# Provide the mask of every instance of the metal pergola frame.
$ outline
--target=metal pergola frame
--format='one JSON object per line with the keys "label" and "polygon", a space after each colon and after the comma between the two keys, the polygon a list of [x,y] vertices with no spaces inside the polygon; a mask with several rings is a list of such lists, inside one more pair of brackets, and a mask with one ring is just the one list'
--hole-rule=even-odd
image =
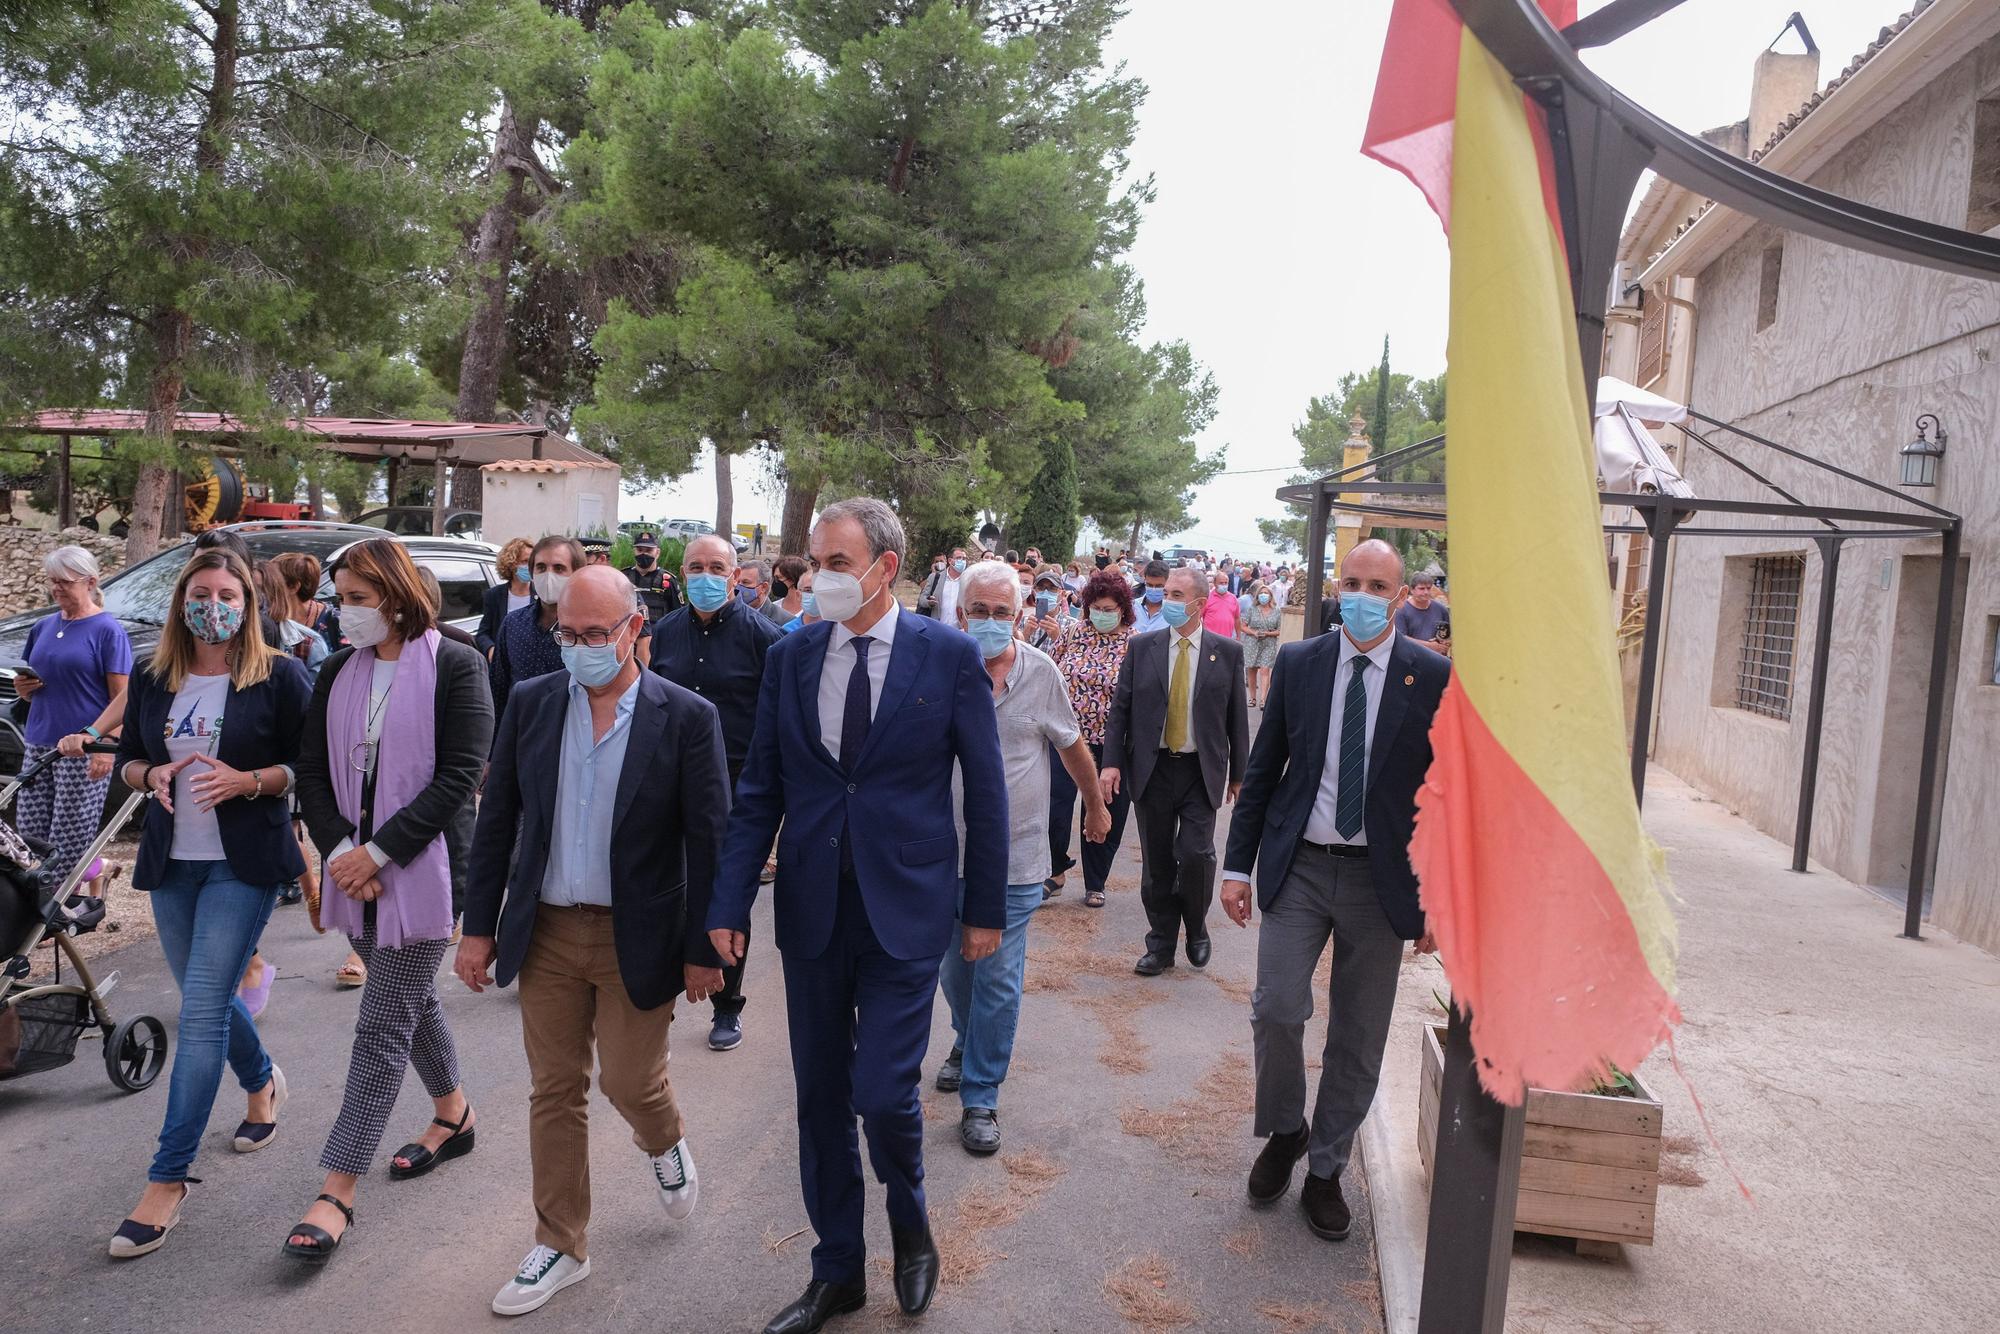
{"label": "metal pergola frame", "polygon": [[[1860,251],[1963,276],[2000,281],[2000,240],[1849,200],[1738,159],[1666,123],[1623,96],[1583,64],[1577,50],[1612,42],[1677,6],[1680,0],[1615,0],[1561,31],[1553,27],[1534,0],[1449,0],[1466,26],[1546,115],[1585,386],[1596,385],[1603,349],[1608,284],[1632,194],[1646,169],[1764,222]],[[1524,1110],[1492,1101],[1477,1081],[1468,1017],[1454,1005],[1446,1038],[1419,1329],[1422,1334],[1499,1334],[1504,1324]],[[1820,544],[1823,559],[1821,621],[1823,644],[1841,542],[1864,534],[1838,524],[1870,523],[1902,530],[1894,536],[1938,531],[1943,547],[1912,868],[1903,935],[1919,939],[1930,830],[1941,765],[1938,752],[1961,529],[1958,517],[1924,504],[1914,513],[1611,494],[1603,499],[1644,513],[1656,590],[1664,579],[1667,546],[1682,519],[1703,511],[1808,520],[1820,526],[1796,531]],[[1322,586],[1327,516],[1339,492],[1384,494],[1384,485],[1334,476],[1309,484],[1309,588]],[[1642,654],[1642,721],[1650,716],[1650,681],[1657,664],[1657,617],[1649,616],[1647,649]],[[1442,495],[1438,484],[1403,483],[1386,494]],[[1807,457],[1709,418],[1698,419],[1799,458]],[[1814,697],[1823,691],[1824,651],[1815,663]],[[1644,750],[1635,746],[1635,770],[1643,777]],[[1418,510],[1402,513],[1432,521],[1438,516]],[[1878,490],[1888,490],[1865,478],[1843,475]]]}

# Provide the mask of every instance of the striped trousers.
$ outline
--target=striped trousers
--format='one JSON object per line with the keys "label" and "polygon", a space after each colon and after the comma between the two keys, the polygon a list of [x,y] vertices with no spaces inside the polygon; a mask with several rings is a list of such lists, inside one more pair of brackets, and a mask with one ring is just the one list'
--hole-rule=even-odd
{"label": "striped trousers", "polygon": [[321,1159],[322,1169],[361,1176],[367,1174],[398,1096],[406,1068],[414,1067],[432,1099],[445,1097],[460,1085],[455,1044],[442,1014],[435,987],[436,974],[449,945],[445,940],[408,941],[396,949],[375,946],[374,914],[369,914],[364,935],[348,939],[366,966],[367,977],[362,991],[344,1099]]}

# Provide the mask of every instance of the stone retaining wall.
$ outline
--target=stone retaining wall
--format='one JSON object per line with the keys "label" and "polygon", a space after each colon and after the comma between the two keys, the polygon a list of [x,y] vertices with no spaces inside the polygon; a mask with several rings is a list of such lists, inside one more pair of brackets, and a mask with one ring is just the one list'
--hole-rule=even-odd
{"label": "stone retaining wall", "polygon": [[77,527],[58,532],[17,525],[0,525],[0,614],[9,615],[46,606],[51,602],[42,563],[47,555],[59,546],[76,545],[90,551],[98,560],[107,578],[123,565],[125,541]]}

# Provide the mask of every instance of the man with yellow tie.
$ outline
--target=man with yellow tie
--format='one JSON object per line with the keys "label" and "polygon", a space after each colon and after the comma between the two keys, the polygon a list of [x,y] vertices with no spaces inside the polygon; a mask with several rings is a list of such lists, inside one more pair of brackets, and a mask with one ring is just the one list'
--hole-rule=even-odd
{"label": "man with yellow tie", "polygon": [[1202,629],[1208,582],[1199,570],[1184,565],[1169,572],[1162,609],[1166,632],[1133,636],[1122,665],[1107,724],[1101,784],[1108,804],[1129,774],[1142,851],[1142,901],[1150,923],[1144,952],[1134,972],[1151,977],[1175,966],[1175,948],[1184,928],[1188,961],[1197,968],[1205,966],[1212,950],[1205,919],[1213,897],[1216,863],[1214,840],[1216,814],[1225,797],[1233,801],[1241,784],[1249,749],[1243,658],[1237,642]]}

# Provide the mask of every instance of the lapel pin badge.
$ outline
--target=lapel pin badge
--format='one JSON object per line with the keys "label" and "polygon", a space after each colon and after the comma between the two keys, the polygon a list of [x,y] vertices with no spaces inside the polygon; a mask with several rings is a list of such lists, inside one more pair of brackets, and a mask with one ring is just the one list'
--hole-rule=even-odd
{"label": "lapel pin badge", "polygon": [[1404,684],[1407,686],[1414,685],[1415,681],[1414,675],[1406,675]]}

